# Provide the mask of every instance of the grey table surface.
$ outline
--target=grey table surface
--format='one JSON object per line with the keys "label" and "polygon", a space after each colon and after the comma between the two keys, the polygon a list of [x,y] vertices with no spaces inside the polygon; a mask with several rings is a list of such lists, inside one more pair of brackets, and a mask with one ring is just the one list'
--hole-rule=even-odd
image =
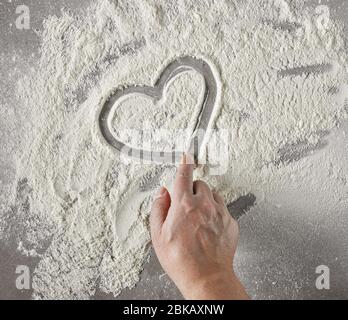
{"label": "grey table surface", "polygon": [[[0,106],[5,105],[10,99],[11,88],[14,84],[8,77],[14,67],[19,69],[37,59],[40,41],[35,31],[42,28],[42,21],[49,15],[60,13],[61,8],[65,7],[75,11],[88,5],[89,0],[32,0],[16,1],[0,0],[0,56],[2,62],[0,66]],[[341,241],[332,240],[331,234],[336,232],[337,225],[328,218],[325,222],[328,226],[328,231],[319,235],[312,249],[311,257],[303,256],[300,261],[301,266],[297,275],[298,281],[302,278],[308,278],[314,268],[320,261],[314,257],[327,258],[335,273],[332,289],[328,291],[318,291],[313,287],[296,290],[296,283],[290,285],[280,281],[275,287],[262,280],[262,275],[277,272],[277,266],[272,264],[268,267],[262,265],[257,272],[248,266],[243,274],[249,285],[255,287],[252,291],[257,292],[256,297],[282,299],[348,299],[348,266],[346,257],[339,256],[343,253],[348,251],[347,237]],[[135,288],[123,292],[117,299],[174,299],[181,298],[180,294],[172,283],[164,273],[154,254],[146,265],[141,280]],[[28,258],[20,255],[14,244],[9,246],[0,245],[0,299],[30,299],[32,290],[17,290],[15,286],[15,269],[17,265],[25,264],[33,269],[39,260],[32,258]],[[31,30],[18,30],[13,26],[16,18],[15,8],[21,4],[25,4],[30,8],[31,16]],[[278,223],[283,226],[292,219],[290,215],[280,218],[281,214],[277,214],[273,217],[265,216],[260,212],[254,216],[254,223],[258,224],[258,219],[269,219],[269,225],[263,221],[262,225],[266,234],[274,232],[273,226]],[[11,155],[4,152],[0,154],[0,176],[2,183],[10,183],[15,169],[11,163]],[[321,4],[327,4],[332,8],[341,8],[333,13],[335,17],[348,22],[348,1],[343,0],[321,1]],[[299,236],[292,243],[299,251],[307,249],[305,244],[301,242],[305,234],[303,223],[311,224],[311,220],[302,221],[297,231]],[[348,148],[346,140],[337,141],[333,137],[332,148],[346,152]],[[290,250],[289,239],[274,234],[273,239],[279,240],[279,245]],[[242,210],[249,202],[253,203],[254,199],[245,199],[240,203],[234,204],[234,210]],[[113,297],[97,291],[94,299],[113,299]],[[243,242],[254,241],[253,233],[247,233],[241,238]],[[2,124],[0,130],[2,139],[10,135]],[[348,224],[348,215],[345,215],[341,224]],[[340,130],[348,130],[348,124],[344,124]],[[14,54],[20,58],[15,61],[11,60]],[[268,240],[262,240],[266,246]],[[20,113],[20,106],[13,106],[17,108]],[[318,4],[318,0],[310,2]],[[311,275],[310,279],[314,279],[315,275]],[[283,230],[280,225],[279,233]],[[243,234],[243,222],[241,228]],[[338,251],[340,255],[335,255]],[[348,211],[347,206],[344,210]]]}

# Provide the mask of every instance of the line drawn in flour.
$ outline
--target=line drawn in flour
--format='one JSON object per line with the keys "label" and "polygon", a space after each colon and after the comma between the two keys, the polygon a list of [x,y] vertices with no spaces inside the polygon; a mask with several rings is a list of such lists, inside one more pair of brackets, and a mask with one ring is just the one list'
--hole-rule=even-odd
{"label": "line drawn in flour", "polygon": [[[206,133],[209,127],[213,121],[219,104],[220,95],[218,74],[209,63],[202,59],[198,59],[190,56],[185,56],[177,59],[172,62],[166,67],[153,87],[149,86],[134,86],[116,90],[107,100],[101,110],[98,121],[101,134],[109,145],[113,147],[122,154],[146,161],[162,163],[176,163],[181,157],[184,152],[191,151],[194,155],[196,160],[198,159],[200,152],[207,138],[206,135],[202,138],[202,132]],[[205,91],[201,108],[191,136],[188,150],[173,150],[172,152],[158,151],[152,151],[134,148],[124,143],[117,138],[111,124],[113,114],[118,102],[127,96],[135,94],[149,97],[158,102],[162,97],[166,87],[179,75],[185,72],[194,70],[203,76],[205,84]]]}
{"label": "line drawn in flour", "polygon": [[302,27],[302,25],[298,23],[295,22],[283,21],[280,22],[267,19],[263,19],[265,20],[262,20],[262,23],[270,25],[271,27],[275,29],[284,31],[293,32],[297,30]]}
{"label": "line drawn in flour", "polygon": [[323,73],[330,72],[334,70],[334,64],[324,63],[323,64],[319,64],[303,66],[299,67],[290,68],[278,71],[278,75],[281,77],[292,76],[297,76],[313,74],[318,74]]}
{"label": "line drawn in flour", "polygon": [[279,159],[273,164],[277,165],[284,164],[289,164],[298,161],[303,158],[309,156],[315,152],[324,149],[329,143],[324,139],[329,135],[330,131],[323,131],[317,133],[319,139],[315,144],[311,143],[307,140],[301,141],[296,142],[298,143],[290,144],[286,145],[278,151],[279,155]]}
{"label": "line drawn in flour", "polygon": [[227,205],[227,208],[230,213],[234,219],[239,220],[243,215],[247,214],[250,209],[256,204],[256,196],[253,194],[249,193],[249,194],[240,197],[235,201]]}

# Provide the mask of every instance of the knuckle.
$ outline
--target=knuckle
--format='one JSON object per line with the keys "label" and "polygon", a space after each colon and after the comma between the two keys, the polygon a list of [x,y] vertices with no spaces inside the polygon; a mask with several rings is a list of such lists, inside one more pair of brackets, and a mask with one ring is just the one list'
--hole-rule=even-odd
{"label": "knuckle", "polygon": [[187,212],[195,210],[196,207],[194,202],[193,198],[188,196],[184,196],[182,199],[181,204],[185,212]]}
{"label": "knuckle", "polygon": [[200,201],[200,208],[205,212],[209,213],[216,212],[216,208],[214,204],[212,202],[205,199],[204,199]]}
{"label": "knuckle", "polygon": [[215,192],[213,192],[213,195],[217,202],[222,203],[224,203],[224,199],[223,198],[219,193]]}

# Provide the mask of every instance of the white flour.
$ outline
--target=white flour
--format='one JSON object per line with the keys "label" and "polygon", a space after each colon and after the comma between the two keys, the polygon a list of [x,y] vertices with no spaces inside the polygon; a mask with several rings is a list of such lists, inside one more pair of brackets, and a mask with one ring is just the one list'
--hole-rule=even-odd
{"label": "white flour", "polygon": [[[296,158],[296,151],[316,148],[324,132],[333,128],[346,116],[344,91],[347,80],[347,60],[340,27],[330,19],[325,6],[315,10],[303,8],[302,1],[267,0],[203,1],[188,0],[156,1],[119,0],[115,1],[98,1],[77,17],[65,12],[59,17],[49,17],[44,25],[40,60],[34,71],[19,82],[18,91],[20,101],[25,107],[25,137],[20,143],[23,151],[18,156],[16,179],[11,201],[16,204],[15,209],[1,217],[0,237],[6,239],[11,228],[4,221],[16,221],[19,249],[24,253],[41,257],[33,278],[34,298],[90,298],[98,288],[116,296],[125,288],[135,286],[149,251],[148,214],[157,179],[169,186],[174,169],[124,163],[100,138],[96,120],[102,104],[114,88],[123,85],[153,85],[162,69],[176,57],[186,55],[206,57],[216,65],[220,73],[223,87],[222,108],[215,127],[230,130],[232,140],[229,146],[229,172],[222,177],[204,177],[207,181],[224,195],[228,203],[247,193],[257,194],[259,204],[267,200],[280,177],[291,177],[286,165]],[[188,81],[183,74],[168,94],[166,103],[157,107],[136,98],[118,110],[114,120],[115,130],[135,126],[144,121],[159,127],[178,128],[184,124],[191,126],[193,112],[202,91],[201,79],[194,75]],[[280,70],[328,63],[334,65],[328,72],[285,76],[277,74]]]}

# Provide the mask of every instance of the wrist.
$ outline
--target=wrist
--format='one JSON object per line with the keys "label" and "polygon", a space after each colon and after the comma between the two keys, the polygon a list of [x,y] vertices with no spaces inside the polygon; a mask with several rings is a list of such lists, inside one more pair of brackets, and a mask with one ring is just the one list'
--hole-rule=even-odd
{"label": "wrist", "polygon": [[233,270],[218,272],[201,278],[189,284],[181,291],[185,299],[192,300],[238,300],[249,299],[243,287]]}

